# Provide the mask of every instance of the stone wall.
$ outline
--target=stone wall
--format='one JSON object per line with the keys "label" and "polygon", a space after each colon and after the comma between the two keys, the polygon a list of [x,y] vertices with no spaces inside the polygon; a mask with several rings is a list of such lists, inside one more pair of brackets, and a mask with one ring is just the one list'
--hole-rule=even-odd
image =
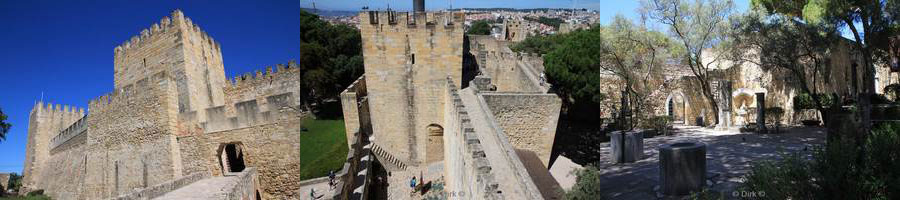
{"label": "stone wall", "polygon": [[291,110],[282,110],[279,118],[270,123],[223,131],[179,136],[177,140],[181,150],[184,174],[210,171],[213,176],[220,176],[224,174],[219,161],[221,150],[225,144],[239,143],[242,147],[245,165],[256,168],[259,173],[260,192],[264,199],[286,199],[299,198],[298,190],[300,181],[299,177],[300,127],[301,120],[299,112]]}
{"label": "stone wall", "polygon": [[546,92],[550,85],[541,86],[539,80],[540,73],[543,72],[543,62],[540,56],[533,55],[526,53],[513,52],[509,47],[509,41],[501,41],[489,36],[483,35],[479,36],[470,36],[469,40],[472,47],[470,50],[473,55],[476,55],[479,71],[483,74],[491,77],[493,85],[496,86],[497,91],[506,92]]}
{"label": "stone wall", "polygon": [[26,146],[26,156],[23,171],[23,185],[22,192],[28,192],[37,189],[46,188],[46,182],[39,181],[45,176],[42,172],[45,167],[44,163],[50,160],[51,138],[55,137],[64,129],[76,121],[84,116],[84,109],[67,106],[48,104],[41,102],[37,102],[34,106],[30,113],[29,119],[28,136],[28,140]]}
{"label": "stone wall", "polygon": [[360,120],[363,115],[370,115],[366,112],[361,113],[359,104],[366,95],[365,77],[362,76],[355,81],[346,89],[340,94],[343,117],[345,125],[345,131],[348,147],[352,149],[352,145],[356,140],[354,132],[361,129],[360,128],[362,124]]}
{"label": "stone wall", "polygon": [[556,132],[557,124],[561,107],[561,100],[554,94],[528,94],[506,93],[481,93],[496,121],[503,129],[510,142],[516,149],[527,150],[536,153],[543,163],[545,167],[548,167],[552,148]]}
{"label": "stone wall", "polygon": [[180,152],[175,139],[177,108],[176,81],[168,73],[160,72],[150,77],[139,80],[132,85],[127,85],[113,92],[90,101],[89,106],[91,113],[87,119],[88,131],[85,148],[86,160],[84,186],[82,196],[87,199],[109,198],[130,192],[134,189],[157,184],[182,176]]}
{"label": "stone wall", "polygon": [[222,91],[225,84],[224,69],[219,45],[179,10],[175,10],[159,22],[115,48],[115,88],[119,89],[151,75],[167,70],[175,80],[178,93],[178,112],[196,111],[201,120],[205,117],[203,108],[218,106],[224,104],[224,96]]}
{"label": "stone wall", "polygon": [[451,103],[445,105],[446,110],[444,140],[445,148],[445,167],[446,175],[449,191],[454,191],[458,193],[471,195],[466,198],[487,199],[503,199],[504,194],[496,192],[501,184],[497,182],[492,170],[490,163],[487,159],[480,140],[476,134],[474,126],[472,124],[466,108],[461,99],[456,88],[451,87],[447,90],[446,97]]}
{"label": "stone wall", "polygon": [[[279,64],[277,73],[268,68],[265,74],[257,71],[255,78],[248,75],[237,78],[233,84],[226,84],[219,45],[180,11],[176,11],[115,49],[115,89],[110,93],[89,101],[90,116],[84,116],[84,110],[60,106],[45,106],[40,102],[33,108],[30,117],[28,143],[26,149],[24,192],[41,189],[55,199],[103,199],[143,191],[162,192],[153,186],[193,178],[181,175],[200,173],[223,176],[217,153],[224,144],[243,144],[249,167],[258,166],[264,188],[263,197],[277,199],[298,198],[300,114],[298,110],[300,85],[299,69],[293,64],[286,67]],[[236,189],[229,198],[256,197],[245,189]],[[255,170],[252,180],[256,182]]]}
{"label": "stone wall", "polygon": [[[281,110],[296,110],[300,104],[300,81],[299,68],[295,66],[289,66],[277,65],[278,71],[273,73],[272,68],[268,68],[265,74],[257,70],[255,77],[248,74],[234,78],[235,82],[224,88],[225,94],[225,101],[224,105],[202,109],[205,112],[187,112],[179,114],[179,121],[196,123],[207,132],[214,132],[241,128],[263,124],[271,123],[280,117]],[[200,117],[201,113],[205,113],[206,117]]]}
{"label": "stone wall", "polygon": [[448,86],[445,80],[447,76],[451,76],[455,83],[460,83],[462,76],[462,55],[464,13],[416,13],[367,11],[359,14],[365,69],[365,81],[367,85],[368,100],[372,115],[372,127],[376,138],[375,143],[383,147],[405,162],[415,166],[423,163],[427,160],[422,152],[426,152],[428,127],[433,125],[442,126],[444,100],[442,94]]}

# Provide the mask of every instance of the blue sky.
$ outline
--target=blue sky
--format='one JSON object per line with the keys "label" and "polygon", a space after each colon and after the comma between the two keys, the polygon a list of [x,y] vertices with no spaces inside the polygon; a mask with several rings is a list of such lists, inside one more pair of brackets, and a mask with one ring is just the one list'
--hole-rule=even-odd
{"label": "blue sky", "polygon": [[0,1],[0,78],[0,106],[13,126],[6,139],[0,143],[0,172],[21,172],[23,164],[29,113],[34,103],[40,99],[43,92],[43,101],[86,108],[88,100],[112,91],[113,86],[113,49],[170,13],[174,9],[179,8],[222,46],[226,75],[230,77],[299,58],[299,6],[297,0],[271,1],[208,1],[66,1],[30,0],[26,1]]}

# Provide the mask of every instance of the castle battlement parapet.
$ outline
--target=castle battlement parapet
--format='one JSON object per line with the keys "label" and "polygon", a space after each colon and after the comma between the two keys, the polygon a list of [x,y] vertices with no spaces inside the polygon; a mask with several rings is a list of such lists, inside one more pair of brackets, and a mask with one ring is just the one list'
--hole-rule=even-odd
{"label": "castle battlement parapet", "polygon": [[213,40],[206,32],[201,30],[199,26],[193,23],[191,19],[187,17],[179,10],[174,10],[171,14],[171,16],[165,16],[157,23],[151,25],[149,29],[145,28],[137,35],[133,36],[115,48],[115,54],[119,55],[131,49],[140,48],[150,38],[183,26],[184,30],[188,30],[200,33],[204,43],[208,43],[217,50],[221,49],[219,43]]}
{"label": "castle battlement parapet", "polygon": [[59,104],[45,103],[42,101],[38,101],[32,109],[31,114],[38,112],[48,113],[52,115],[56,113],[62,114],[77,115],[84,115],[85,113],[84,108],[78,108],[74,106]]}
{"label": "castle battlement parapet", "polygon": [[226,94],[230,90],[235,90],[235,89],[249,86],[253,86],[262,83],[268,83],[273,80],[282,79],[294,79],[299,77],[299,67],[293,64],[289,65],[278,64],[276,65],[277,71],[273,71],[272,66],[266,67],[265,73],[259,70],[256,70],[255,73],[247,72],[245,74],[234,77],[232,82],[226,86]]}
{"label": "castle battlement parapet", "polygon": [[[162,87],[168,87],[170,86],[169,82],[173,81],[171,76],[167,72],[163,71],[155,74],[150,77],[146,77],[135,82],[135,83],[126,85],[118,89],[115,89],[111,92],[92,99],[89,102],[89,111],[97,111],[104,110],[110,107],[111,104],[117,104],[121,105],[121,102],[127,101],[131,98],[147,95],[159,95],[151,91],[164,90],[166,89]],[[122,108],[113,106],[112,109],[120,109]]]}
{"label": "castle battlement parapet", "polygon": [[388,25],[403,29],[414,29],[422,27],[429,29],[462,29],[465,19],[465,14],[460,12],[454,13],[439,13],[441,12],[431,13],[418,12],[414,13],[408,12],[384,11],[361,11],[358,18],[361,20],[361,25]]}

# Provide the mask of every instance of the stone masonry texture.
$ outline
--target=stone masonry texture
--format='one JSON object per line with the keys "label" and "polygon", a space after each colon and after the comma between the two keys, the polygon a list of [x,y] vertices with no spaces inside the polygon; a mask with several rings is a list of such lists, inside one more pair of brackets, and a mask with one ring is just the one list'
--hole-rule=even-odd
{"label": "stone masonry texture", "polygon": [[294,65],[278,65],[275,72],[270,66],[266,71],[237,77],[233,82],[225,78],[220,46],[178,9],[114,49],[114,91],[89,101],[89,110],[40,102],[33,107],[30,117],[24,174],[24,192],[42,190],[54,199],[102,199],[127,196],[154,186],[171,182],[193,174],[211,174],[213,179],[224,175],[222,164],[231,161],[221,160],[225,144],[239,144],[246,167],[253,168],[254,178],[258,171],[258,186],[245,187],[241,190],[258,190],[263,199],[286,199],[299,198],[299,125],[302,114],[296,108],[299,104],[299,69]]}

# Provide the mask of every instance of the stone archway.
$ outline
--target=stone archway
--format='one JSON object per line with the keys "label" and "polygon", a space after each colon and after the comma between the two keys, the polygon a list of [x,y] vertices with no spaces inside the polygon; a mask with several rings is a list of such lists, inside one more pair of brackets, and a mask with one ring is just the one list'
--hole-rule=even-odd
{"label": "stone archway", "polygon": [[734,126],[742,126],[747,124],[755,120],[756,105],[755,100],[755,91],[751,89],[745,88],[741,88],[732,92],[732,108],[734,115]]}
{"label": "stone archway", "polygon": [[431,163],[443,160],[444,156],[444,144],[443,135],[444,131],[443,127],[437,124],[431,124],[426,127],[427,132],[426,157],[426,163]]}
{"label": "stone archway", "polygon": [[234,143],[224,143],[219,145],[218,152],[219,163],[223,174],[241,172],[247,167],[245,161],[244,156],[243,145],[239,142]]}
{"label": "stone archway", "polygon": [[667,98],[665,105],[665,111],[667,116],[671,117],[671,118],[675,124],[685,124],[686,120],[686,108],[687,100],[684,95],[684,94],[679,91],[672,92]]}

